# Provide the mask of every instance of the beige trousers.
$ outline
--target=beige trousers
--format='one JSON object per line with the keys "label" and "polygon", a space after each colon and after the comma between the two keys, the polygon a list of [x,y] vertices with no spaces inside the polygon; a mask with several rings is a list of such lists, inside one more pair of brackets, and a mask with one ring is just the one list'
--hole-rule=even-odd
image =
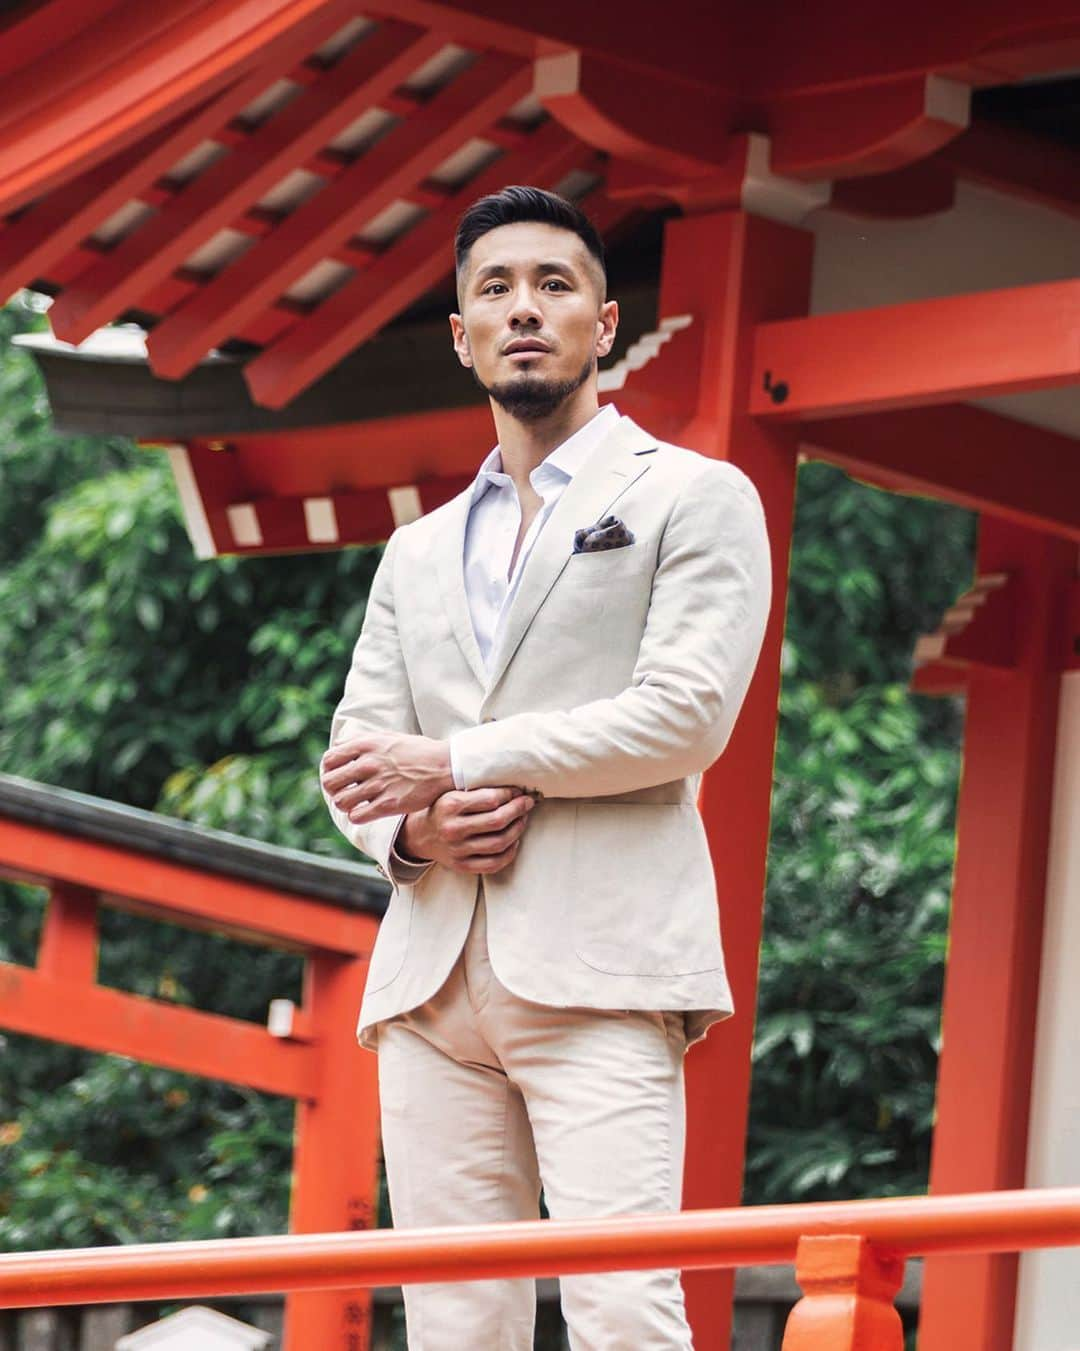
{"label": "beige trousers", "polygon": [[[499,983],[488,958],[483,892],[480,888],[467,942],[445,985],[427,1004],[378,1025],[378,1055],[384,1153],[394,1222],[399,1228],[537,1219],[541,1184],[551,1218],[563,1219],[672,1211],[680,1207],[685,1129],[683,1064],[685,1033],[682,1013],[554,1008],[521,1000]],[[561,1302],[573,1351],[684,1351],[692,1345],[676,1270],[576,1275],[561,1280]],[[535,1281],[513,1280],[408,1285],[404,1287],[409,1351],[532,1351],[534,1331]]]}

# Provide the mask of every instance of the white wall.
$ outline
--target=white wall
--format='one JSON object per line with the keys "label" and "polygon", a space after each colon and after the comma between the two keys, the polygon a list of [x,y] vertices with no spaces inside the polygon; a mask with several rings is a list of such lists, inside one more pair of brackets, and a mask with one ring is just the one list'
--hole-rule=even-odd
{"label": "white wall", "polygon": [[[1080,1186],[1080,671],[1071,671],[1063,678],[1055,771],[1046,914],[1027,1171],[1028,1187]],[[1014,1351],[1080,1351],[1080,1247],[1026,1254],[1022,1259]]]}

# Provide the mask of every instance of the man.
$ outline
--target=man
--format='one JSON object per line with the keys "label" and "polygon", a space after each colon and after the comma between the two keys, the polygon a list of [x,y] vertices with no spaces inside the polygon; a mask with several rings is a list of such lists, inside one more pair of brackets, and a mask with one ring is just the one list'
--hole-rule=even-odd
{"label": "man", "polygon": [[[471,206],[456,235],[459,313],[449,316],[456,353],[489,396],[498,442],[465,493],[392,535],[378,569],[322,769],[323,790],[336,824],[389,875],[394,891],[376,943],[360,1016],[360,1040],[378,1050],[386,1170],[395,1222],[403,1227],[537,1218],[540,1187],[555,1219],[678,1210],[684,1145],[683,1057],[687,1044],[732,1010],[719,938],[715,882],[696,800],[700,773],[724,750],[754,670],[768,613],[772,580],[764,515],[753,483],[735,467],[659,441],[597,399],[597,361],[612,349],[618,306],[607,298],[602,241],[570,202],[531,187],[510,187]],[[574,1351],[674,1351],[691,1345],[676,1271],[579,1275],[562,1281],[562,1305]],[[535,1283],[522,1280],[406,1287],[406,1317],[411,1351],[526,1351],[533,1343]]]}

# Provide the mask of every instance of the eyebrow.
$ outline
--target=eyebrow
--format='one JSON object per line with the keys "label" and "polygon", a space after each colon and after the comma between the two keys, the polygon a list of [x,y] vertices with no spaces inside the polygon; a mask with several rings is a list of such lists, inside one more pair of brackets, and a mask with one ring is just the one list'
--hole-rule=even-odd
{"label": "eyebrow", "polygon": [[[577,269],[567,260],[546,260],[533,265],[532,270],[542,275],[556,272],[577,275]],[[491,263],[479,267],[473,277],[474,282],[481,281],[495,275],[502,275],[513,270],[513,265],[508,263]]]}

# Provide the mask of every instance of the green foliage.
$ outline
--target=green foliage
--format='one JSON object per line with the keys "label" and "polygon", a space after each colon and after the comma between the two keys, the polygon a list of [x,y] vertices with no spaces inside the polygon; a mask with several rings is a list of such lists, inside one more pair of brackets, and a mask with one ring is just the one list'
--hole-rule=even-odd
{"label": "green foliage", "polygon": [[[925,1182],[952,852],[961,704],[912,698],[905,690],[913,644],[969,582],[974,518],[935,502],[877,492],[820,463],[801,466],[791,567],[746,1192],[753,1202],[917,1191]],[[316,767],[364,608],[377,550],[353,550],[271,559],[195,561],[183,529],[165,457],[118,440],[58,437],[48,427],[43,393],[30,359],[6,347],[7,336],[41,322],[31,307],[11,305],[0,318],[0,769],[295,847],[348,856],[352,850],[331,827],[317,789]],[[12,1036],[0,1065],[0,1248],[274,1231],[285,1225],[292,1104],[117,1059]],[[110,912],[102,924],[101,979],[130,990],[262,1021],[268,999],[297,992],[297,959]],[[0,960],[32,961],[40,922],[41,894],[8,884],[0,889]]]}
{"label": "green foliage", "polygon": [[955,747],[928,745],[919,705],[899,685],[866,686],[842,710],[825,704],[820,686],[807,683],[783,691],[770,849],[766,931],[762,949],[747,1190],[754,1201],[904,1194],[924,1187],[934,1094],[934,1080],[953,843],[952,832],[958,758]]}

